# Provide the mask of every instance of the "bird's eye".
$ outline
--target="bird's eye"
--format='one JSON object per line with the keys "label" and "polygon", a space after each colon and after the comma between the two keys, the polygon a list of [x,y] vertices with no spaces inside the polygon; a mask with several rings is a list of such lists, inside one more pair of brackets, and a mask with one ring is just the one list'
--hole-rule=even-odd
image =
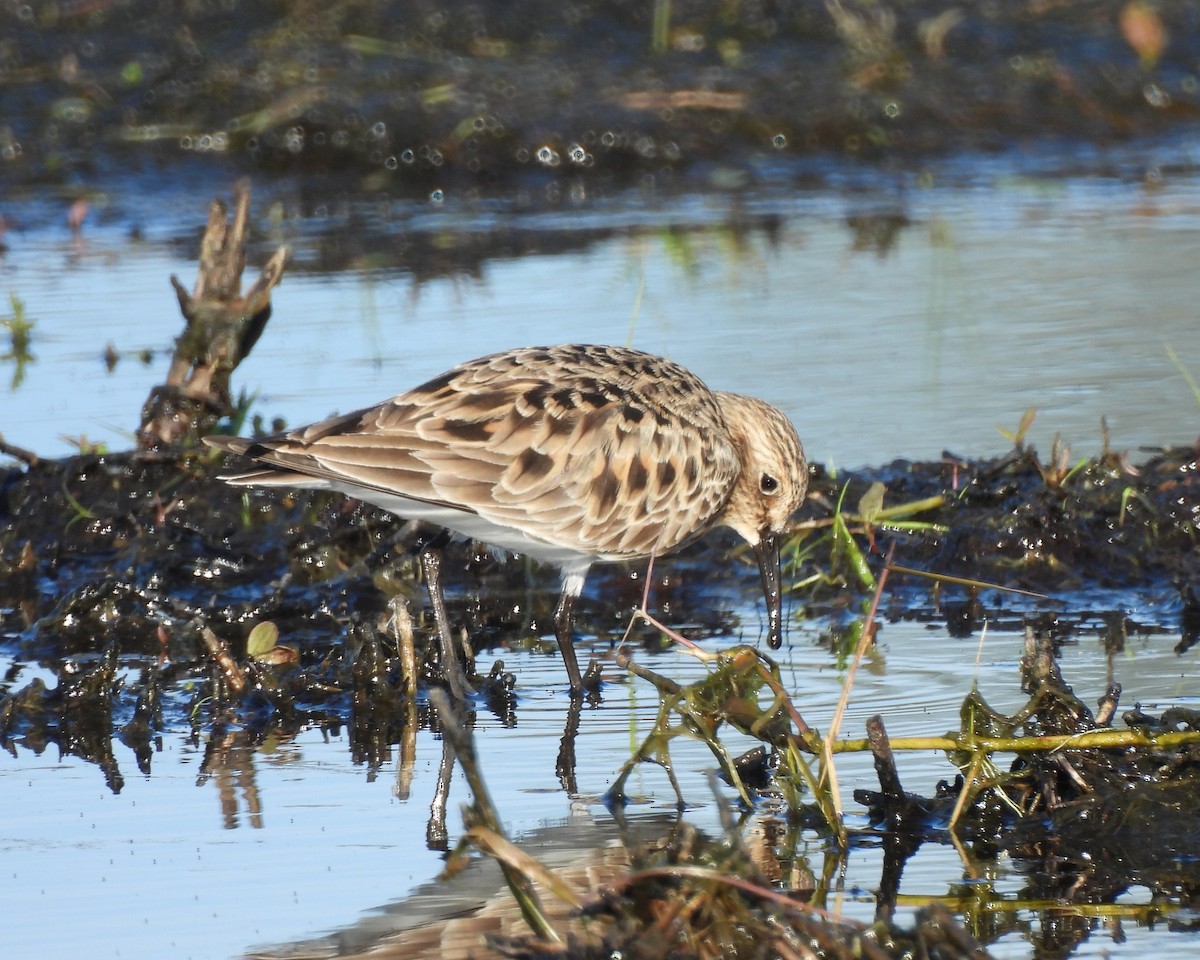
{"label": "bird's eye", "polygon": [[779,487],[779,481],[773,476],[764,473],[760,479],[760,489],[763,494],[773,494],[777,492]]}

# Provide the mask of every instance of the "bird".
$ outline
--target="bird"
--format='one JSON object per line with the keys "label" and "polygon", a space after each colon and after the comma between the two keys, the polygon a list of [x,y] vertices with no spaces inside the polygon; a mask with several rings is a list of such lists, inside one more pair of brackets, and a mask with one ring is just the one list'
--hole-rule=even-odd
{"label": "bird", "polygon": [[[790,518],[805,500],[809,473],[801,441],[790,419],[778,408],[751,396],[711,390],[697,375],[671,360],[624,346],[569,344],[513,349],[470,360],[380,404],[265,437],[205,436],[208,445],[253,461],[254,469],[222,477],[231,484],[339,491],[403,518],[428,522],[456,534],[558,567],[562,586],[554,617],[555,633],[573,697],[585,688],[573,644],[574,606],[594,562],[650,560],[669,553],[717,526],[731,527],[751,546],[757,560],[766,602],[768,643],[775,649],[782,643],[782,597],[779,543]],[[453,694],[461,698],[468,689],[451,642],[442,595],[438,552],[421,552],[439,639],[442,669]]]}

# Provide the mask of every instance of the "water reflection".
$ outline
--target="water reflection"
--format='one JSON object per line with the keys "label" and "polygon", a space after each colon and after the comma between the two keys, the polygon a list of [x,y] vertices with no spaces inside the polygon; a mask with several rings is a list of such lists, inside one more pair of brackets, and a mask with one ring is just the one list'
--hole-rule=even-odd
{"label": "water reflection", "polygon": [[223,826],[227,829],[235,829],[245,825],[257,830],[264,828],[263,807],[255,771],[255,758],[259,745],[251,741],[245,730],[231,730],[222,734],[214,732],[207,744],[197,786],[203,786],[211,781],[217,789]]}
{"label": "water reflection", "polygon": [[[283,414],[294,424],[378,401],[469,357],[522,344],[574,341],[624,342],[672,357],[719,387],[765,396],[791,414],[817,463],[878,464],[899,456],[934,458],[947,448],[971,457],[1004,449],[997,427],[1011,429],[1029,407],[1039,411],[1029,439],[1045,451],[1056,432],[1079,454],[1100,449],[1100,417],[1107,416],[1114,449],[1189,439],[1190,391],[1165,351],[1170,345],[1189,369],[1200,369],[1200,335],[1194,322],[1189,262],[1200,226],[1200,183],[1177,176],[1153,189],[1101,179],[1068,182],[1004,181],[997,187],[882,190],[844,198],[815,193],[757,198],[680,198],[677,202],[516,215],[468,206],[431,210],[396,204],[384,218],[282,221],[258,251],[287,240],[297,255],[276,300],[275,317],[239,379],[268,418]],[[190,246],[163,244],[163,224],[131,244],[118,226],[89,227],[89,256],[64,263],[60,239],[50,233],[27,232],[6,254],[5,269],[18,278],[26,314],[39,331],[23,385],[10,398],[5,439],[44,455],[68,450],[57,436],[105,433],[115,446],[161,371],[120,363],[112,375],[102,374],[107,345],[123,356],[164,350],[178,325],[166,276],[191,273]],[[87,399],[57,389],[63,381],[95,384]]]}

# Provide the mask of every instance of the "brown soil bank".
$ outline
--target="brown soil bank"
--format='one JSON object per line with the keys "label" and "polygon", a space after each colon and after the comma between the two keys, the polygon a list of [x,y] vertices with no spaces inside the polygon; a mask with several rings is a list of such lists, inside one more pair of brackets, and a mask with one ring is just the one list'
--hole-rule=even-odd
{"label": "brown soil bank", "polygon": [[0,179],[33,184],[189,157],[256,170],[342,171],[367,190],[503,184],[522,177],[596,179],[689,171],[706,184],[760,175],[799,176],[813,156],[907,162],[936,152],[1003,148],[1042,137],[1103,143],[1161,133],[1200,116],[1200,3],[1133,0],[1065,0],[949,5],[922,0],[752,0],[721,4],[682,0],[597,0],[591,3],[490,0],[453,5],[419,0],[331,3],[168,3],[112,0],[85,4],[9,4],[0,9]]}

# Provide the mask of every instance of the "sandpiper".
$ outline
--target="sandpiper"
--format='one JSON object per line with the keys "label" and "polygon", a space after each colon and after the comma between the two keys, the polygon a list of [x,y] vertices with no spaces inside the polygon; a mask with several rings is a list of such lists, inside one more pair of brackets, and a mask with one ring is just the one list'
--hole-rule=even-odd
{"label": "sandpiper", "polygon": [[[250,458],[258,468],[225,478],[231,483],[340,491],[408,519],[429,521],[455,533],[556,565],[562,572],[562,589],[555,615],[556,636],[574,695],[584,687],[572,639],[573,607],[593,562],[626,561],[662,556],[719,524],[732,528],[752,546],[759,565],[768,613],[768,642],[780,646],[782,613],[778,538],[807,493],[808,471],[801,442],[785,414],[759,399],[709,389],[696,375],[669,360],[628,348],[588,345],[519,348],[470,361],[378,405],[262,439],[206,436],[209,445]],[[442,668],[456,696],[465,688],[446,622],[436,555],[422,553],[438,628]]]}

